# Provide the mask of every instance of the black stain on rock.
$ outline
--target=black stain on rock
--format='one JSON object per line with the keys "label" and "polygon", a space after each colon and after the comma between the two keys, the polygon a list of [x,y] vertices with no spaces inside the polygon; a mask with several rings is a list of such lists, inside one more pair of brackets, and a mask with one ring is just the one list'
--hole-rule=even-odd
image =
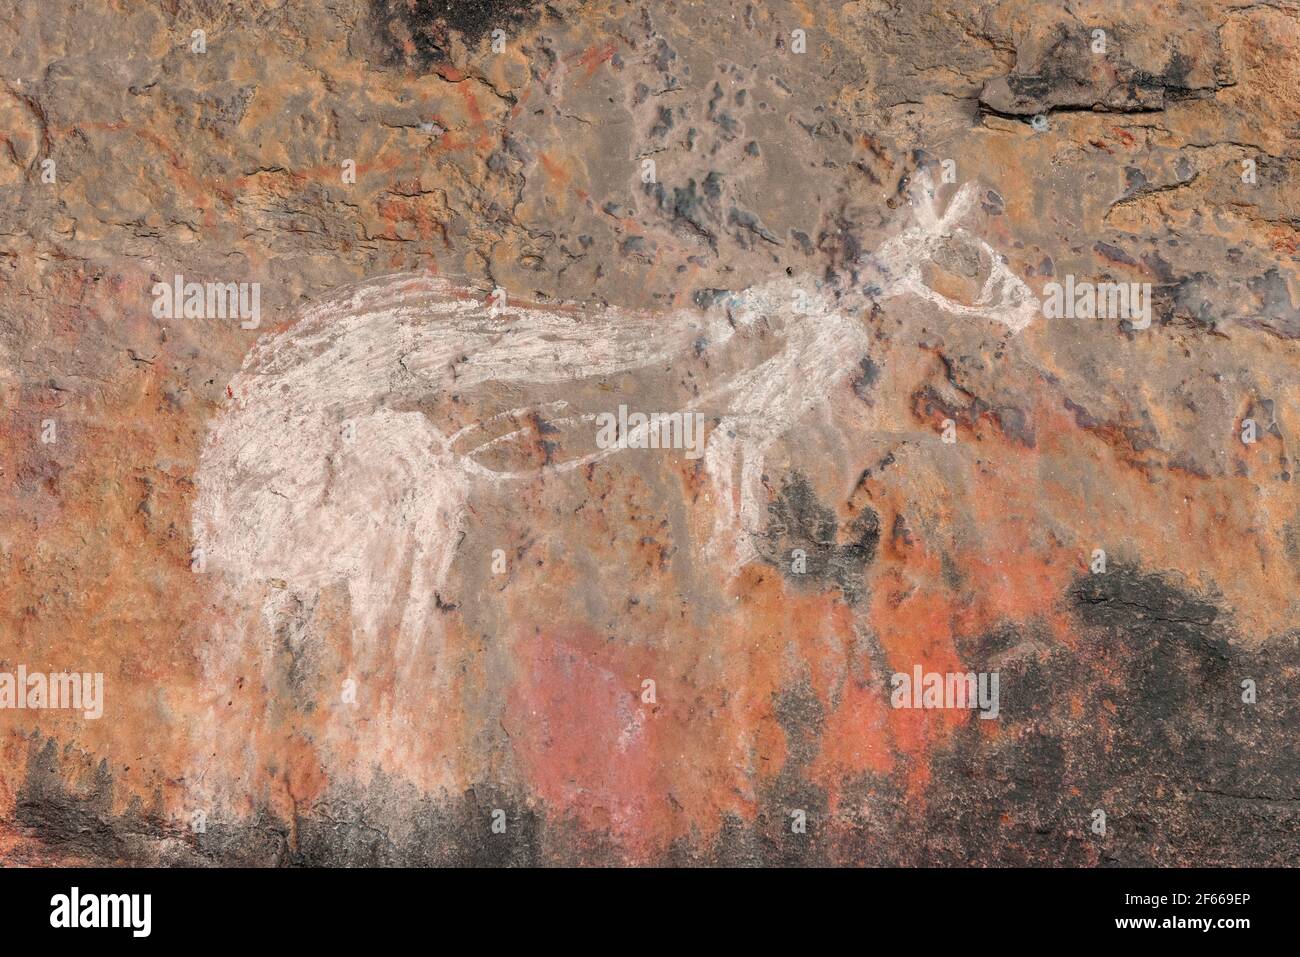
{"label": "black stain on rock", "polygon": [[1137,262],[1123,250],[1112,244],[1097,240],[1093,247],[1094,251],[1105,258],[1113,262],[1136,267]]}
{"label": "black stain on rock", "polygon": [[698,188],[694,178],[688,180],[686,187],[674,187],[671,204],[665,204],[666,197],[661,186],[656,197],[658,206],[669,214],[674,225],[685,228],[680,230],[701,239],[713,250],[717,250],[717,236],[709,224],[719,222],[719,215],[716,204],[716,195],[710,195],[717,185],[717,180],[706,180],[702,193]]}
{"label": "black stain on rock", "polygon": [[1259,315],[1250,319],[1250,324],[1255,325],[1283,339],[1300,339],[1300,310],[1292,302],[1287,284],[1276,267],[1269,269],[1262,275],[1248,279],[1246,284],[1251,293],[1258,297],[1260,304]]}
{"label": "black stain on rock", "polygon": [[1124,198],[1133,197],[1145,191],[1149,181],[1141,169],[1134,167],[1125,167],[1125,173],[1126,185],[1125,187]]}
{"label": "black stain on rock", "polygon": [[757,839],[754,843],[761,859],[765,864],[785,866],[806,866],[826,863],[828,794],[809,780],[811,767],[820,750],[820,739],[825,720],[823,704],[805,679],[784,688],[773,700],[774,712],[785,736],[786,758],[779,773],[759,794],[759,808],[754,827]]}
{"label": "black stain on rock", "polygon": [[1013,406],[1000,406],[992,409],[992,414],[1002,432],[1009,438],[1027,448],[1036,448],[1036,434],[1032,422],[1023,410]]}
{"label": "black stain on rock", "polygon": [[106,762],[102,761],[96,767],[88,793],[74,795],[68,790],[61,774],[61,763],[56,742],[51,738],[29,756],[25,781],[16,798],[14,814],[16,821],[25,828],[30,828],[37,838],[64,851],[98,860],[123,860],[127,853],[127,844],[111,816],[112,796],[112,778]]}
{"label": "black stain on rock", "polygon": [[507,31],[538,19],[543,11],[550,11],[549,6],[528,0],[371,0],[369,14],[370,31],[387,55],[385,61],[387,65],[405,64],[425,73],[436,63],[448,61],[451,31],[460,34],[467,45],[473,45],[496,29]]}
{"label": "black stain on rock", "polygon": [[[381,781],[378,788],[385,800],[375,800],[373,795],[359,793],[330,800],[328,815],[320,806],[296,822],[294,847],[288,849],[284,863],[294,866],[438,866],[475,867],[537,866],[545,861],[540,814],[500,788],[482,784],[455,797],[436,802],[426,798],[418,798],[394,781]],[[409,835],[400,841],[392,833],[393,816],[388,810],[401,808],[397,817],[409,821]]]}
{"label": "black stain on rock", "polygon": [[880,536],[880,525],[877,513],[868,507],[863,510],[842,530],[834,512],[820,501],[804,476],[797,472],[785,481],[780,495],[769,507],[769,520],[760,550],[763,558],[779,569],[788,581],[802,587],[839,587],[849,602],[856,602],[861,596],[864,569],[874,560]]}
{"label": "black stain on rock", "polygon": [[1122,51],[1124,31],[1112,29],[1109,41],[1115,46],[1107,61],[1109,69],[1098,69],[1098,55],[1092,52],[1090,34],[1059,28],[1054,42],[1033,70],[1013,73],[987,81],[979,97],[982,112],[1009,117],[1022,117],[1064,111],[1098,111],[1120,113],[1161,112],[1169,103],[1212,96],[1226,81],[1216,79],[1210,86],[1198,86],[1189,80],[1196,64],[1179,50],[1173,51],[1159,74],[1138,68],[1124,58]]}
{"label": "black stain on rock", "polygon": [[852,380],[853,391],[858,398],[870,404],[872,400],[871,393],[878,382],[882,371],[879,365],[868,356],[862,358],[859,362],[861,373]]}
{"label": "black stain on rock", "polygon": [[411,786],[378,774],[367,788],[336,788],[287,820],[264,806],[234,822],[210,813],[197,828],[194,819],[178,820],[143,812],[137,800],[122,814],[112,811],[113,780],[105,761],[97,767],[89,790],[73,794],[65,784],[59,749],[52,738],[29,758],[27,780],[16,801],[15,820],[44,846],[103,865],[125,864],[320,867],[536,866],[546,863],[575,864],[588,860],[617,861],[616,851],[605,836],[582,831],[567,821],[544,826],[543,812],[502,787],[480,784],[457,796],[434,798],[419,796]]}
{"label": "black stain on rock", "polygon": [[[1295,865],[1300,859],[1300,764],[1293,733],[1300,706],[1286,691],[1300,672],[1300,633],[1278,635],[1250,648],[1234,640],[1214,596],[1197,594],[1162,575],[1114,565],[1106,574],[1081,576],[1064,595],[1080,628],[1078,646],[1063,647],[1028,625],[1013,625],[958,645],[967,669],[999,672],[1001,736],[985,735],[975,714],[933,755],[925,813],[909,817],[905,808],[891,812],[887,827],[902,843],[884,853],[863,845],[861,852],[877,863],[939,864],[1189,866]],[[1241,682],[1249,678],[1259,683],[1258,702],[1243,703]],[[1094,810],[1106,812],[1106,838],[1091,832]]]}

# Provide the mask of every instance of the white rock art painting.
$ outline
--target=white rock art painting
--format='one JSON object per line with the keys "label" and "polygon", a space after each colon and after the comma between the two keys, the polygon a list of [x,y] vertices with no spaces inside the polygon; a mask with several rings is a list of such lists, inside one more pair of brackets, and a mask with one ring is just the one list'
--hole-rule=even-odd
{"label": "white rock art painting", "polygon": [[[595,429],[593,413],[571,410],[563,400],[529,402],[529,391],[660,367],[707,341],[709,349],[738,349],[745,360],[706,385],[682,411],[703,411],[710,417],[703,460],[715,516],[711,539],[700,545],[723,567],[735,571],[752,559],[766,506],[761,471],[769,447],[844,385],[871,344],[861,307],[852,310],[812,282],[784,278],[731,296],[718,307],[649,315],[611,308],[583,316],[571,309],[497,305],[444,279],[408,274],[375,278],[347,288],[308,310],[291,329],[261,338],[230,385],[233,398],[213,423],[201,456],[192,532],[211,569],[242,596],[271,581],[308,597],[333,584],[347,587],[357,642],[373,649],[386,621],[399,620],[399,657],[425,638],[436,603],[443,599],[474,489],[572,470],[617,453],[609,448],[523,470],[493,467],[491,452],[518,437],[520,420],[537,411],[553,423]],[[1015,333],[1027,325],[1039,304],[996,251],[957,225],[974,203],[975,184],[963,185],[941,216],[933,183],[919,174],[910,193],[916,221],[882,245],[872,258],[882,299],[913,294],[958,317],[996,321]],[[976,244],[993,264],[982,292],[973,306],[953,301],[923,284],[921,267],[941,242],[955,239]],[[426,395],[478,388],[525,397],[520,407],[457,428],[436,421],[415,405]]]}
{"label": "white rock art painting", "polygon": [[[1004,256],[984,241],[958,224],[972,212],[978,196],[977,184],[969,182],[961,186],[942,214],[938,211],[937,188],[923,171],[915,179],[909,196],[916,216],[916,223],[885,243],[866,260],[884,273],[883,299],[908,294],[925,299],[953,315],[998,321],[1015,333],[1024,329],[1041,310],[1041,303],[1023,281],[1011,271]],[[991,262],[989,272],[980,294],[973,304],[963,304],[943,295],[924,283],[923,265],[934,258],[940,244],[952,239],[972,244]]]}

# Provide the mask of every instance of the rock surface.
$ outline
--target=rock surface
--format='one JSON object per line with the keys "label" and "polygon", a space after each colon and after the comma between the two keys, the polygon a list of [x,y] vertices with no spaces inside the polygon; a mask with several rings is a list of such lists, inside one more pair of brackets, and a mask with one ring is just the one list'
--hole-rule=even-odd
{"label": "rock surface", "polygon": [[[1300,427],[1300,8],[1289,2],[1071,3],[891,0],[679,3],[369,0],[118,3],[17,0],[0,12],[0,671],[103,673],[103,712],[0,709],[0,862],[248,864],[1300,864],[1300,506],[1291,437]],[[709,451],[593,448],[594,418],[619,408],[702,414]],[[895,675],[997,673],[999,712],[895,707]],[[182,282],[257,284],[257,315],[160,316],[158,288]],[[1053,284],[1149,284],[1149,322],[1102,308],[1049,317]]]}

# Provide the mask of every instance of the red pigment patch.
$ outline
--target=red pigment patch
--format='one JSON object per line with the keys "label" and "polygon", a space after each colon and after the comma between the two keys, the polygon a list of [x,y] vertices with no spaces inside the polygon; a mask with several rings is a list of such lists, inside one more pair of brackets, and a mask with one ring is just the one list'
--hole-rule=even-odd
{"label": "red pigment patch", "polygon": [[519,644],[524,676],[511,692],[504,724],[532,791],[545,802],[554,817],[574,816],[585,829],[611,833],[627,848],[644,853],[645,837],[661,829],[654,818],[664,813],[656,797],[664,792],[656,773],[654,706],[642,703],[639,676],[618,674],[595,661],[572,640],[538,634]]}

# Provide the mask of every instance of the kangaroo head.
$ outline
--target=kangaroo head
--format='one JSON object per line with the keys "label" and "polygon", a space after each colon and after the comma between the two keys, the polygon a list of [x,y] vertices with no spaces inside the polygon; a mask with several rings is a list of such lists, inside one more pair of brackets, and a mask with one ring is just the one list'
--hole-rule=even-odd
{"label": "kangaroo head", "polygon": [[[1028,325],[1040,308],[1040,304],[1026,284],[1010,269],[1004,256],[981,238],[960,225],[976,204],[978,186],[973,182],[963,183],[945,206],[940,201],[938,188],[926,171],[921,170],[912,178],[908,191],[912,222],[861,261],[872,271],[873,286],[882,300],[906,294],[918,296],[955,315],[996,320],[1016,333]],[[987,278],[973,303],[960,302],[933,288],[925,279],[926,265],[935,262],[943,247],[952,244],[965,248],[988,263]]]}

